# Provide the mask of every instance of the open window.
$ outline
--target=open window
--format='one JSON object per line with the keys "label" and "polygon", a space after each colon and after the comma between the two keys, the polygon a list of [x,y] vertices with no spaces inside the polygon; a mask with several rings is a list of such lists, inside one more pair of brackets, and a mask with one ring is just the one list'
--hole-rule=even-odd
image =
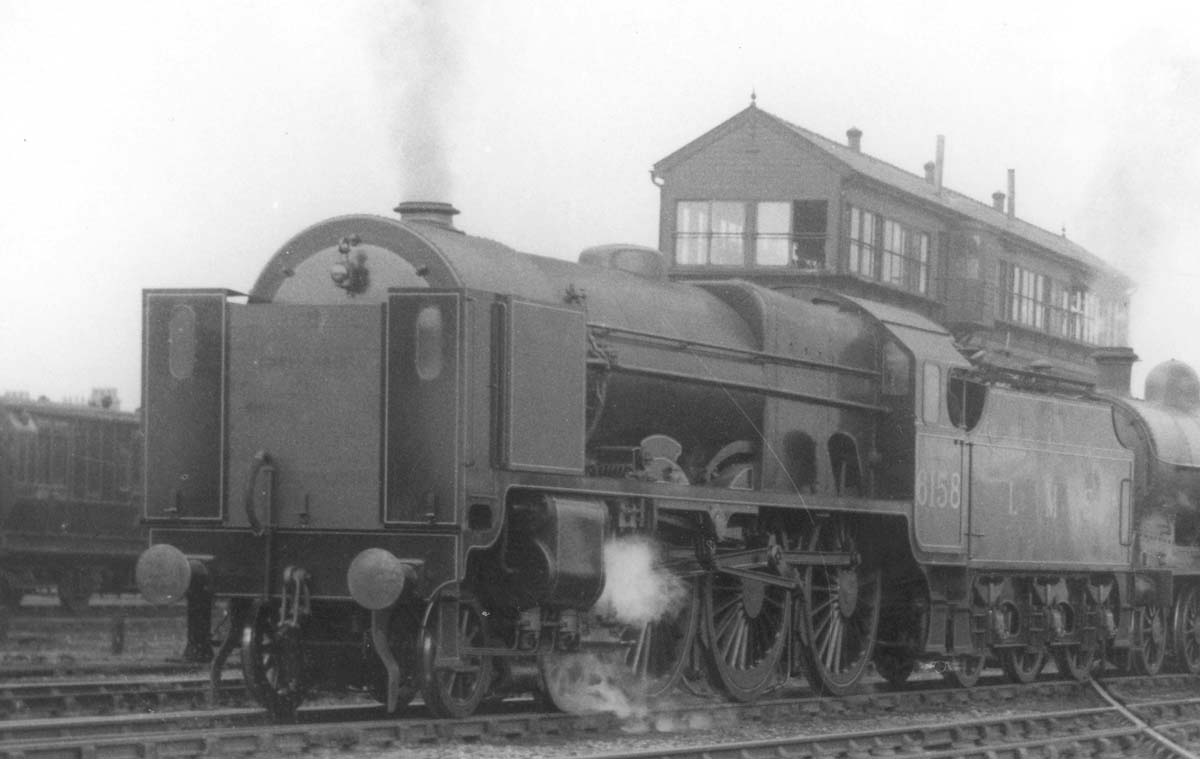
{"label": "open window", "polygon": [[987,388],[985,384],[971,378],[963,370],[951,370],[947,394],[948,413],[951,423],[960,428],[969,431],[975,428],[982,416],[984,405],[986,400]]}

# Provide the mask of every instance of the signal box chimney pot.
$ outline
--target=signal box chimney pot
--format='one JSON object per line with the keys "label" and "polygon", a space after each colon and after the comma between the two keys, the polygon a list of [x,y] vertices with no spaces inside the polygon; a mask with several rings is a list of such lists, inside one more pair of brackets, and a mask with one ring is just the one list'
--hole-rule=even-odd
{"label": "signal box chimney pot", "polygon": [[1132,365],[1139,359],[1131,347],[1111,347],[1101,349],[1093,353],[1092,357],[1098,368],[1096,391],[1118,397],[1130,397],[1131,391],[1131,375]]}
{"label": "signal box chimney pot", "polygon": [[851,127],[846,133],[847,139],[847,143],[850,149],[856,152],[861,152],[861,139],[864,132],[856,127]]}

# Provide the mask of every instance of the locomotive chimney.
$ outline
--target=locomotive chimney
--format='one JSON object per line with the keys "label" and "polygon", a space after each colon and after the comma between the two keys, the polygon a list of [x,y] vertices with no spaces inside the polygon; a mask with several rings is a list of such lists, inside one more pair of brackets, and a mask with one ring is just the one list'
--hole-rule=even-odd
{"label": "locomotive chimney", "polygon": [[850,149],[856,152],[861,152],[861,139],[864,132],[856,127],[852,127],[846,131],[847,143]]}
{"label": "locomotive chimney", "polygon": [[992,194],[993,207],[995,210],[1003,212],[1005,209],[1005,192],[997,191]]}
{"label": "locomotive chimney", "polygon": [[930,184],[935,184],[935,173],[936,165],[933,161],[929,161],[924,164],[925,180]]}
{"label": "locomotive chimney", "polygon": [[1121,397],[1129,397],[1131,390],[1131,375],[1132,365],[1139,359],[1130,347],[1111,347],[1101,349],[1093,353],[1092,357],[1098,368],[1096,387],[1098,392]]}
{"label": "locomotive chimney", "polygon": [[426,201],[406,201],[398,204],[394,209],[401,217],[402,221],[432,224],[447,229],[458,231],[453,224],[453,216],[460,212],[449,203]]}

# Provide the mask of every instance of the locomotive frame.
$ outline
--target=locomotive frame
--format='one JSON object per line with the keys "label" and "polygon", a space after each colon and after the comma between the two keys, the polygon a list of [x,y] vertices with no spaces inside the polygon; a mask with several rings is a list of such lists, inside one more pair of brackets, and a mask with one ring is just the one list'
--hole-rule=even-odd
{"label": "locomotive frame", "polygon": [[[582,265],[524,255],[454,229],[444,204],[402,205],[403,222],[366,216],[336,218],[300,233],[269,262],[244,303],[227,290],[154,290],[145,294],[146,515],[153,545],[138,564],[139,584],[153,601],[189,600],[192,645],[200,650],[213,594],[230,599],[231,630],[216,652],[213,674],[238,645],[251,692],[273,713],[290,715],[316,678],[368,685],[393,710],[421,690],[440,714],[467,715],[493,690],[537,687],[565,706],[587,655],[612,658],[653,697],[683,678],[707,677],[730,698],[749,701],[800,670],[827,693],[848,693],[874,664],[889,681],[902,683],[921,661],[936,664],[959,684],[971,685],[990,658],[1019,682],[1035,678],[1050,655],[1071,678],[1089,678],[1096,662],[1119,651],[1135,669],[1157,671],[1168,645],[1164,624],[1174,595],[1172,569],[1137,560],[1133,492],[1135,456],[1113,427],[1113,403],[1076,386],[971,365],[941,327],[913,313],[812,288],[774,291],[739,281],[667,283],[655,251],[617,245],[585,252]],[[605,542],[636,535],[655,543],[655,571],[683,589],[651,620],[598,612],[606,581]]]}

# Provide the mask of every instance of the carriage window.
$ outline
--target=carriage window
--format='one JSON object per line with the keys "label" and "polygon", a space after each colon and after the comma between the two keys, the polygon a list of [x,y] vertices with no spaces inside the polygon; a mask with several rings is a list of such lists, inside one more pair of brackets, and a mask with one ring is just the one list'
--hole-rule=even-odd
{"label": "carriage window", "polygon": [[940,414],[942,393],[941,380],[941,369],[939,365],[927,361],[923,367],[923,406],[922,417],[926,423],[935,424],[940,421]]}
{"label": "carriage window", "polygon": [[986,385],[969,379],[956,371],[952,371],[950,376],[947,397],[948,412],[951,423],[957,427],[970,431],[977,425],[981,417],[986,397]]}

